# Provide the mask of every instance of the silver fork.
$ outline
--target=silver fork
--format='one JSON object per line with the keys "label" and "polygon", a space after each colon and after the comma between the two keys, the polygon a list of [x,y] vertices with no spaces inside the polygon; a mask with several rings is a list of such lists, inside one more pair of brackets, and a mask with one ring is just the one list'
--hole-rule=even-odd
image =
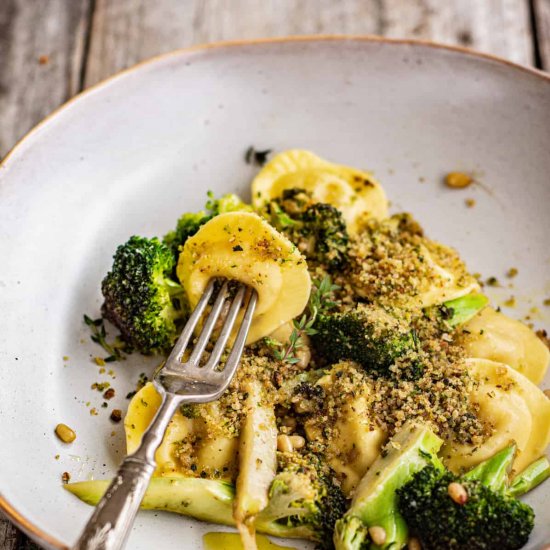
{"label": "silver fork", "polygon": [[[181,362],[194,331],[214,292],[215,280],[212,279],[188,321],[166,362],[155,373],[153,383],[162,398],[161,404],[148,429],[144,432],[139,448],[125,459],[75,545],[73,550],[118,550],[125,544],[141,502],[156,466],[155,453],[162,441],[166,429],[173,415],[182,403],[203,403],[215,400],[226,390],[236,371],[250,326],[257,299],[257,293],[243,284],[239,284],[216,343],[205,365],[201,367],[200,361],[229,295],[229,280],[224,282],[204,323],[200,334],[188,359]],[[242,305],[246,308],[233,346],[221,371],[217,368]]]}

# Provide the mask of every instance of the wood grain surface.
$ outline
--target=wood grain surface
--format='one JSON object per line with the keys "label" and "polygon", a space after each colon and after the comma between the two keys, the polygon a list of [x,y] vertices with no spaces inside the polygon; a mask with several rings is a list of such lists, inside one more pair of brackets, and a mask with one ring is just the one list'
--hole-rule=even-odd
{"label": "wood grain surface", "polygon": [[0,0],[0,157],[25,133],[54,109],[81,89],[81,72],[84,60],[84,45],[90,17],[90,0]]}
{"label": "wood grain surface", "polygon": [[[550,70],[550,0],[212,0],[0,0],[0,159],[31,128],[55,108],[79,91],[117,72],[153,55],[196,44],[222,40],[312,34],[374,34],[383,36],[428,39],[448,44],[461,45],[501,56],[519,63]],[[35,547],[8,522],[0,518],[0,550],[23,550]]]}
{"label": "wood grain surface", "polygon": [[376,34],[393,37],[408,37],[430,39],[450,44],[464,45],[505,57],[519,63],[532,64],[534,60],[529,3],[521,0],[459,0],[442,2],[438,0],[341,0],[337,2],[313,0],[286,0],[271,2],[264,0],[190,0],[180,3],[169,0],[158,0],[152,3],[147,0],[124,0],[114,3],[108,0],[97,0],[93,19],[91,40],[86,73],[86,85],[94,84],[117,71],[132,65],[152,55],[199,43],[242,38],[328,33],[335,34]]}

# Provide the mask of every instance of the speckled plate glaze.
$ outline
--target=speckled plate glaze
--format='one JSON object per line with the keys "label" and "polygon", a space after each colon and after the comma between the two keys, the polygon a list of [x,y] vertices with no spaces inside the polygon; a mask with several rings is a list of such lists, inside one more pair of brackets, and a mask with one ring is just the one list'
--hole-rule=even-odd
{"label": "speckled plate glaze", "polygon": [[[206,191],[246,193],[255,169],[242,160],[247,146],[280,150],[295,147],[311,149],[327,159],[375,171],[396,209],[413,211],[432,236],[459,249],[472,271],[501,278],[510,266],[520,269],[513,286],[492,291],[497,302],[515,294],[519,306],[511,313],[519,317],[535,305],[541,309],[532,315],[538,327],[550,324],[541,302],[550,295],[549,267],[550,201],[550,76],[467,51],[414,42],[342,37],[295,39],[217,45],[169,54],[119,75],[71,101],[29,134],[0,167],[0,492],[0,507],[46,546],[57,548],[73,543],[92,509],[61,489],[61,472],[68,471],[73,480],[109,477],[123,454],[123,428],[108,421],[110,409],[126,406],[125,396],[142,372],[149,372],[155,363],[136,356],[112,366],[112,374],[101,374],[91,358],[102,351],[90,342],[81,314],[98,315],[101,301],[99,287],[116,245],[133,234],[162,235],[172,227],[179,213],[202,207]],[[201,548],[202,533],[221,529],[168,513],[140,513],[128,546],[134,549]],[[550,484],[526,498],[537,510],[537,526],[528,547],[533,550],[550,541]],[[472,171],[480,184],[461,191],[446,189],[440,179],[449,170]],[[79,436],[71,446],[64,446],[52,433],[58,421],[72,425]],[[89,388],[93,382],[109,380],[118,394],[105,410],[100,393]],[[475,208],[465,207],[466,198],[476,199]]]}

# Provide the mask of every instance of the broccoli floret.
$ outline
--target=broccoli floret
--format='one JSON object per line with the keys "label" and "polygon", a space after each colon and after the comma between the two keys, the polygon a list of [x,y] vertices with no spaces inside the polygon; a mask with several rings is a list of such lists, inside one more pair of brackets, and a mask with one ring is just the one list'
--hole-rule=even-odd
{"label": "broccoli floret", "polygon": [[345,512],[347,503],[341,488],[337,485],[332,471],[314,454],[300,455],[296,453],[279,453],[279,472],[271,484],[268,505],[259,515],[256,520],[256,528],[260,531],[286,536],[306,538],[317,542],[320,549],[333,549],[332,537],[335,523]]}
{"label": "broccoli floret", "polygon": [[[408,538],[407,526],[397,507],[396,489],[409,481],[415,472],[421,471],[430,463],[437,469],[444,469],[436,454],[443,441],[427,427],[408,422],[392,439],[368,470],[355,491],[351,505],[345,516],[336,522],[334,537],[334,543],[337,550],[363,550],[370,548],[398,549],[404,547]],[[369,531],[370,527],[377,527],[384,532],[383,542],[373,540]]]}
{"label": "broccoli floret", "polygon": [[[498,550],[512,550],[521,548],[527,541],[534,525],[534,512],[529,506],[519,501],[507,491],[508,475],[515,453],[515,445],[511,445],[464,475],[458,476],[446,470],[441,471],[429,465],[414,475],[410,481],[397,490],[399,510],[406,520],[409,527],[421,540],[424,548],[428,550],[452,549],[457,550],[493,549]],[[451,498],[449,487],[451,483],[458,483],[465,491],[464,501]]]}
{"label": "broccoli floret", "polygon": [[315,204],[312,194],[304,189],[298,188],[283,189],[281,197],[277,198],[274,202],[279,205],[282,210],[292,217],[299,218],[309,206]]}
{"label": "broccoli floret", "polygon": [[163,239],[163,243],[170,248],[175,259],[177,259],[180,249],[189,237],[193,236],[198,231],[201,226],[211,219],[211,217],[203,211],[196,213],[187,213],[182,215],[177,222],[176,228],[165,235]]}
{"label": "broccoli floret", "polygon": [[414,355],[407,364],[407,373],[401,373],[414,380],[422,374],[422,366],[415,354],[417,346],[417,340],[415,332],[406,327],[384,310],[373,306],[360,305],[353,310],[346,312],[320,316],[315,324],[314,328],[317,332],[312,337],[312,342],[315,350],[331,364],[347,359],[357,362],[367,370],[381,376],[391,376],[390,368],[397,359],[408,354]]}
{"label": "broccoli floret", "polygon": [[183,288],[170,277],[174,264],[174,258],[169,248],[156,238],[149,239],[143,237],[133,236],[124,244],[117,248],[111,270],[102,281],[102,291],[104,298],[101,314],[121,330],[121,337],[135,349],[144,354],[156,353],[168,350],[173,344],[179,333],[179,324],[186,318],[187,310]]}
{"label": "broccoli floret", "polygon": [[203,225],[218,214],[235,211],[252,211],[251,207],[242,202],[240,198],[234,194],[227,194],[216,200],[213,194],[210,190],[207,194],[208,199],[205,206],[205,210],[195,213],[186,213],[181,216],[178,221],[175,229],[166,234],[163,239],[163,243],[170,248],[176,260],[178,259],[180,249],[189,237],[193,236],[199,229]]}
{"label": "broccoli floret", "polygon": [[341,212],[331,205],[323,203],[317,203],[308,207],[302,216],[302,220],[303,224],[302,233],[306,239],[311,241],[311,246],[314,254],[310,254],[318,263],[326,265],[328,269],[337,269],[346,264],[349,238]]}
{"label": "broccoli floret", "polygon": [[330,270],[341,268],[347,261],[349,238],[342,213],[332,205],[313,201],[310,193],[302,189],[294,188],[284,190],[281,197],[268,204],[268,217],[273,225],[299,247],[308,260],[321,264]]}

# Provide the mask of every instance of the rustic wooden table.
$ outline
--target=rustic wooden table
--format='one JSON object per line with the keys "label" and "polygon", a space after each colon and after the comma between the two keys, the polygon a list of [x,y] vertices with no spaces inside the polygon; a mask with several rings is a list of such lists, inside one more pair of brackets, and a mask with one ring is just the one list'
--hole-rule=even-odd
{"label": "rustic wooden table", "polygon": [[[0,159],[34,125],[73,95],[118,71],[154,55],[194,44],[225,40],[307,34],[373,34],[391,37],[428,39],[449,44],[456,44],[505,57],[515,62],[550,70],[550,0],[59,0],[0,0]],[[0,550],[15,550],[38,548],[11,524],[0,517]]]}

